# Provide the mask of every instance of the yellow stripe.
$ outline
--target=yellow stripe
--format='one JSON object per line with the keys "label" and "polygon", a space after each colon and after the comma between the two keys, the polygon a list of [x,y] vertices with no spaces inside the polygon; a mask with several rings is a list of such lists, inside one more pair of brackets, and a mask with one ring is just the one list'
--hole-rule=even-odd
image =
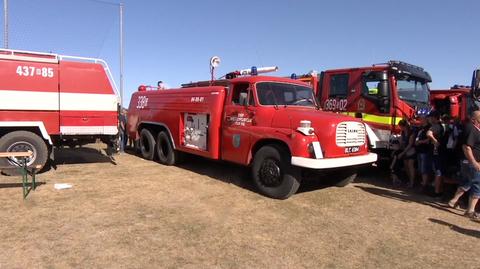
{"label": "yellow stripe", "polygon": [[[362,113],[362,119],[367,122],[370,122],[380,124],[390,125],[394,122],[393,121],[394,118],[389,116],[381,116],[372,114]],[[341,113],[350,116],[355,117],[356,112],[343,112]],[[397,124],[403,119],[400,117],[395,117],[395,121],[395,125],[399,125]]]}

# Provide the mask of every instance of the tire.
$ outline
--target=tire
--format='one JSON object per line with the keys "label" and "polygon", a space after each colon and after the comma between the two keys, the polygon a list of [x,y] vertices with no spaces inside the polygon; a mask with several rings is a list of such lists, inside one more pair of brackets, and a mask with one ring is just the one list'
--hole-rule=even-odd
{"label": "tire", "polygon": [[160,131],[157,137],[156,150],[159,162],[162,164],[167,165],[173,165],[176,163],[177,159],[177,155],[175,151],[168,135],[166,131]]}
{"label": "tire", "polygon": [[276,199],[287,199],[297,191],[300,185],[301,178],[300,169],[291,165],[289,155],[280,147],[268,145],[261,148],[255,154],[252,167],[252,174],[255,186],[263,195]]}
{"label": "tire", "polygon": [[333,185],[337,187],[344,187],[348,185],[354,181],[357,176],[357,173],[355,169],[345,169],[347,170],[336,171],[335,173],[331,173],[329,176],[329,182]]}
{"label": "tire", "polygon": [[156,143],[154,137],[151,132],[147,129],[142,129],[140,133],[140,152],[143,158],[149,160],[153,160],[155,155],[155,147]]}
{"label": "tire", "polygon": [[[0,138],[0,152],[6,152],[25,151],[29,150],[33,152],[33,156],[28,159],[27,163],[28,167],[41,167],[37,170],[41,170],[45,165],[48,159],[49,154],[47,146],[45,142],[41,137],[34,133],[27,131],[14,131],[7,134]],[[2,173],[9,175],[19,175],[20,171],[16,168],[14,163],[5,158],[2,158],[1,165],[13,166],[10,168],[2,169]]]}

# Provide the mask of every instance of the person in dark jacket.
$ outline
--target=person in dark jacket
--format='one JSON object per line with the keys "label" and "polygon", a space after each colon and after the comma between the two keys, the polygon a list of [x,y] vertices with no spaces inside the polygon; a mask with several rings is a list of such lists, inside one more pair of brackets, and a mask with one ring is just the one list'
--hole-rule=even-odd
{"label": "person in dark jacket", "polygon": [[459,198],[466,192],[470,191],[470,196],[467,210],[464,215],[476,221],[480,221],[480,215],[474,211],[480,196],[480,111],[477,110],[472,113],[471,117],[471,121],[465,128],[461,140],[463,150],[465,157],[461,164],[461,172],[463,181],[458,188],[453,198],[448,203],[449,206],[453,208],[457,207]]}
{"label": "person in dark jacket", "polygon": [[420,173],[422,178],[421,183],[422,191],[426,191],[429,180],[432,170],[432,158],[429,153],[429,145],[430,141],[427,135],[427,131],[429,130],[430,126],[428,122],[426,117],[422,115],[420,118],[420,123],[421,125],[417,133],[415,144],[415,149],[417,154],[418,162],[418,169]]}
{"label": "person in dark jacket", "polygon": [[445,130],[440,121],[440,112],[433,110],[428,114],[428,119],[430,126],[426,134],[428,138],[430,143],[428,148],[430,157],[432,155],[432,165],[434,176],[434,183],[435,187],[434,192],[434,197],[440,197],[443,195],[442,190],[443,184],[442,180],[445,169],[443,161],[445,152],[444,137]]}
{"label": "person in dark jacket", "polygon": [[409,180],[407,184],[408,189],[414,187],[415,173],[415,168],[414,163],[416,158],[415,149],[415,139],[416,135],[410,124],[406,119],[401,119],[398,124],[401,129],[400,143],[400,147],[394,154],[393,160],[391,166],[392,177],[394,186],[401,183],[401,181],[398,177],[401,169],[402,163]]}

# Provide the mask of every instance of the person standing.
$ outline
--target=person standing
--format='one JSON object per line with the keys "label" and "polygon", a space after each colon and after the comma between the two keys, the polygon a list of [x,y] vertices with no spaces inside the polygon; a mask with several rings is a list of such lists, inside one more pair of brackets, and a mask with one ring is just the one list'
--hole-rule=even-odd
{"label": "person standing", "polygon": [[471,191],[468,206],[464,215],[474,220],[479,221],[480,219],[480,215],[474,211],[480,196],[480,111],[477,110],[472,113],[471,117],[471,121],[465,128],[462,141],[462,147],[465,157],[461,164],[462,183],[458,188],[453,198],[447,203],[451,208],[455,208],[457,206],[459,198],[466,192]]}
{"label": "person standing", "polygon": [[433,197],[441,197],[443,194],[442,190],[443,184],[442,178],[444,171],[444,166],[443,159],[445,152],[443,140],[444,134],[444,128],[440,121],[440,112],[433,110],[428,114],[428,119],[430,126],[426,134],[430,142],[429,147],[429,153],[432,158],[432,166],[434,174],[434,185],[435,187]]}
{"label": "person standing", "polygon": [[128,139],[126,127],[127,125],[127,114],[126,109],[122,108],[120,112],[119,118],[120,132],[120,152],[124,152],[125,148],[127,144]]}
{"label": "person standing", "polygon": [[416,157],[414,145],[415,141],[415,135],[409,123],[406,119],[401,119],[398,124],[401,130],[401,134],[399,144],[399,149],[393,153],[393,159],[390,167],[393,184],[394,186],[398,186],[403,182],[399,178],[401,171],[402,164],[409,181],[407,184],[408,189],[414,186],[415,175],[415,171],[414,162]]}
{"label": "person standing", "polygon": [[421,183],[422,192],[426,192],[427,190],[429,179],[432,169],[432,158],[429,153],[429,144],[430,140],[427,136],[427,133],[430,127],[429,123],[424,115],[419,118],[421,125],[417,134],[415,144],[415,149],[417,153],[418,163],[418,169],[420,173],[422,178]]}
{"label": "person standing", "polygon": [[415,162],[416,154],[414,144],[416,135],[408,121],[403,118],[399,123],[401,130],[401,137],[402,151],[398,154],[398,158],[403,160],[405,171],[409,180],[407,184],[407,188],[413,188],[415,183],[415,173],[416,175],[415,166]]}

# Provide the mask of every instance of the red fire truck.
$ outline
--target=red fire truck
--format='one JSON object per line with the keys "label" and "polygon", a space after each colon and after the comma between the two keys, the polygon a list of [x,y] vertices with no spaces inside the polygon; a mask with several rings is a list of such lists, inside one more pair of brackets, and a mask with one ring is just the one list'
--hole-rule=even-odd
{"label": "red fire truck", "polygon": [[142,86],[132,96],[129,108],[127,129],[131,137],[138,141],[142,156],[149,160],[156,158],[161,164],[174,165],[182,153],[188,153],[213,159],[227,161],[251,167],[254,183],[261,193],[272,198],[283,199],[287,198],[296,192],[300,183],[302,170],[315,171],[334,171],[337,186],[344,186],[355,178],[357,165],[367,164],[376,161],[376,155],[367,151],[365,127],[363,123],[353,118],[320,111],[309,85],[300,81],[284,78],[264,76],[242,76],[242,74],[259,73],[261,69],[252,68],[251,72],[234,72],[227,74],[226,79],[185,84],[179,89],[161,90],[157,88]]}
{"label": "red fire truck", "polygon": [[[52,148],[64,144],[71,146],[85,143],[100,139],[111,146],[116,139],[118,128],[118,118],[119,96],[107,64],[103,60],[44,53],[1,49],[0,54],[0,151],[12,152],[29,150],[33,152],[33,156],[27,160],[29,166],[44,166],[52,152]],[[16,169],[4,169],[4,173],[15,173]],[[14,165],[15,160],[9,160],[7,164]]]}
{"label": "red fire truck", "polygon": [[467,120],[472,111],[479,109],[480,93],[480,69],[476,69],[473,73],[471,86],[455,85],[449,89],[445,90],[430,90],[430,102],[433,107],[441,112],[441,114],[445,114],[450,115],[452,119],[457,119],[463,122]]}
{"label": "red fire truck", "polygon": [[399,61],[390,61],[387,63],[364,67],[329,70],[320,73],[320,75],[312,74],[301,76],[297,79],[310,83],[313,87],[317,97],[324,110],[337,112],[360,118],[372,128],[374,134],[368,136],[372,141],[372,147],[381,152],[389,149],[391,140],[399,134],[398,122],[403,118],[411,119],[416,113],[425,113],[429,104],[429,88],[428,83],[432,81],[430,75],[423,68]]}
{"label": "red fire truck", "polygon": [[450,89],[446,89],[430,90],[430,102],[432,107],[443,115],[449,115],[453,119],[457,119],[463,122],[466,120],[474,107],[474,104],[472,96],[472,91],[471,87],[467,86],[459,85],[453,85]]}

